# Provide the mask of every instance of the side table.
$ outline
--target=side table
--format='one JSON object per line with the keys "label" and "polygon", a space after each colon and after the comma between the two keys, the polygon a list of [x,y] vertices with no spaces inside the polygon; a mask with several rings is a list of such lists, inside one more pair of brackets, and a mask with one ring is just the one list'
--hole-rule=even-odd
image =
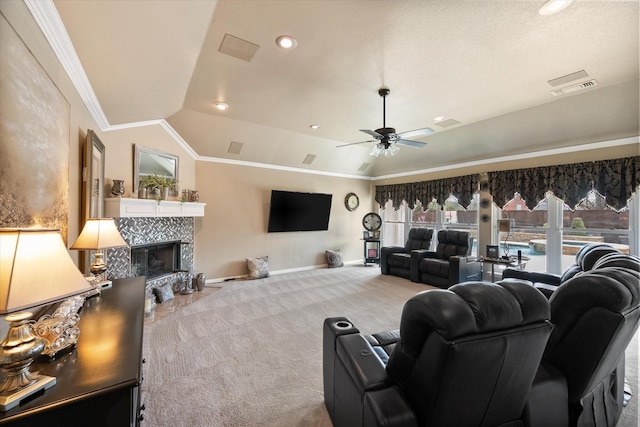
{"label": "side table", "polygon": [[477,260],[482,263],[483,267],[483,275],[484,273],[484,267],[487,263],[491,265],[491,282],[495,282],[495,269],[496,265],[501,266],[504,268],[508,267],[515,268],[520,270],[524,270],[530,258],[522,256],[520,260],[516,257],[512,257],[508,259],[500,258],[493,258],[481,257]]}
{"label": "side table", "polygon": [[381,239],[362,239],[364,246],[364,264],[365,266],[370,263],[375,263],[379,265],[380,263],[380,253]]}

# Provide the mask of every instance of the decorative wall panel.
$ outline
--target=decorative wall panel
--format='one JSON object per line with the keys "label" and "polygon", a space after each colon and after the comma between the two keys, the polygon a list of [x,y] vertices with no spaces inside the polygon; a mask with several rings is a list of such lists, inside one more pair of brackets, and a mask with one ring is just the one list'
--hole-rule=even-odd
{"label": "decorative wall panel", "polygon": [[16,32],[2,14],[0,14],[0,122],[0,227],[39,227],[60,229],[65,242],[67,242],[69,177],[70,107],[68,102]]}

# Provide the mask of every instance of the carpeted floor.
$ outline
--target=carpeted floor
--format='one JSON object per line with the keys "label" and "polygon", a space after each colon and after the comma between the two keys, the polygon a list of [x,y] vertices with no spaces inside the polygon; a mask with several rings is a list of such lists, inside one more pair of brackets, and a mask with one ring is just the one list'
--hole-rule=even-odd
{"label": "carpeted floor", "polygon": [[[275,426],[280,427],[330,427],[331,423],[323,403],[322,374],[322,323],[326,317],[348,316],[365,334],[397,328],[404,302],[414,294],[430,287],[395,277],[381,275],[378,268],[349,265],[338,269],[321,269],[282,274],[254,281],[234,281],[221,284],[222,289],[145,326],[144,356],[146,360],[142,402],[146,405],[144,425],[159,427]],[[635,380],[630,381],[635,392],[619,427],[637,427],[637,355],[635,351]]]}

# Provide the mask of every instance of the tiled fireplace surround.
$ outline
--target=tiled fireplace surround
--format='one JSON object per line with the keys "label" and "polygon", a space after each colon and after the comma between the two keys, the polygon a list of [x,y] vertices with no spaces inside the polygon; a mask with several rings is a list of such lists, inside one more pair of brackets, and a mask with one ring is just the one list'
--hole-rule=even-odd
{"label": "tiled fireplace surround", "polygon": [[[114,221],[124,240],[131,246],[144,245],[177,240],[184,242],[181,246],[181,269],[189,273],[174,273],[150,280],[146,284],[147,293],[151,293],[152,289],[168,283],[172,284],[174,290],[179,290],[186,286],[191,287],[191,279],[194,275],[194,217],[115,217]],[[107,275],[109,279],[132,277],[130,247],[108,249],[107,256],[107,262],[108,266]]]}

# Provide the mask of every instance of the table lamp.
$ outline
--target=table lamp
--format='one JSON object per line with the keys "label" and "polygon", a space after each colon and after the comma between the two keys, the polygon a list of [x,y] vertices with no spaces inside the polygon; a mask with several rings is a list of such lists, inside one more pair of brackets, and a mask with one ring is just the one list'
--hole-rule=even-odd
{"label": "table lamp", "polygon": [[498,227],[500,232],[505,232],[507,233],[504,241],[504,249],[505,257],[508,258],[509,254],[509,250],[508,239],[513,226],[513,220],[509,219],[500,219],[502,220],[498,220]]}
{"label": "table lamp", "polygon": [[112,218],[91,218],[87,220],[82,231],[70,249],[95,251],[94,260],[89,269],[98,281],[95,285],[98,289],[111,287],[112,282],[103,277],[107,267],[104,258],[103,250],[116,247],[128,246],[127,242],[123,239]]}
{"label": "table lamp", "polygon": [[30,328],[32,314],[29,310],[52,304],[91,290],[91,286],[83,276],[70,257],[59,230],[47,229],[31,229],[1,228],[0,233],[0,313],[10,325],[6,337],[0,344],[0,367],[6,375],[6,379],[0,386],[0,410],[6,411],[18,405],[21,400],[39,391],[52,387],[56,382],[55,377],[44,376],[28,371],[32,362],[44,349],[46,341],[33,335]]}

